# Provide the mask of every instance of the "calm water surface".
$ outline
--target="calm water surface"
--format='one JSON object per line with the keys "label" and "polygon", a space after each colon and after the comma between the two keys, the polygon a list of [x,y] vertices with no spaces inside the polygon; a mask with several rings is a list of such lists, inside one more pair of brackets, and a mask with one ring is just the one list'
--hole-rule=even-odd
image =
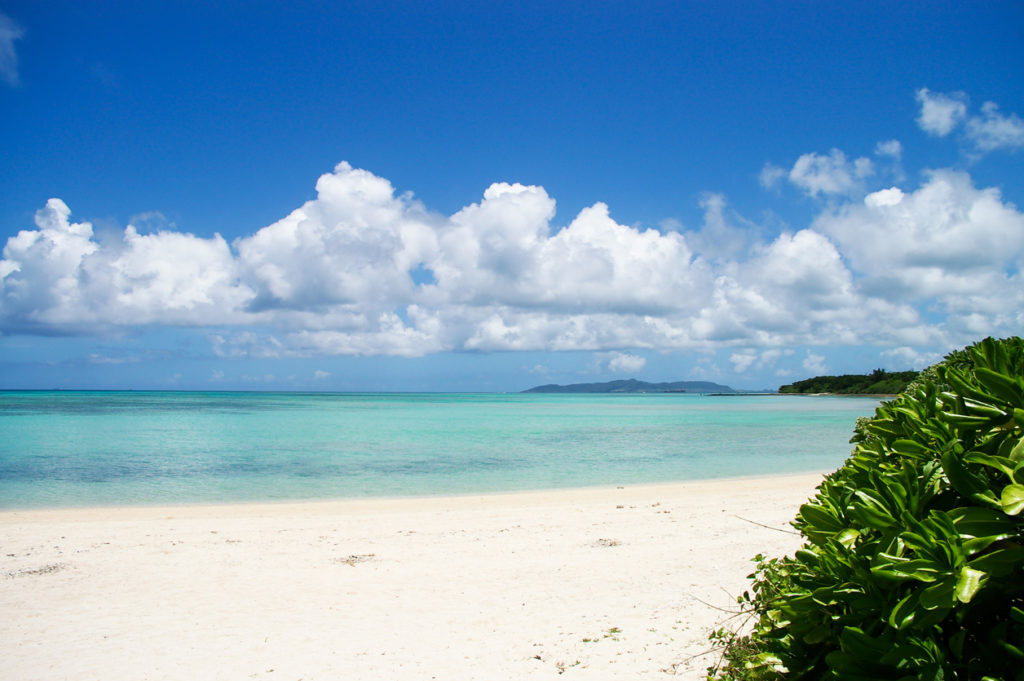
{"label": "calm water surface", "polygon": [[879,400],[863,398],[752,396],[714,397],[685,394],[591,395],[492,394],[348,394],[135,392],[0,392],[0,508],[99,505],[289,500],[374,496],[434,495],[669,481],[835,469],[847,457],[855,418],[873,414]]}

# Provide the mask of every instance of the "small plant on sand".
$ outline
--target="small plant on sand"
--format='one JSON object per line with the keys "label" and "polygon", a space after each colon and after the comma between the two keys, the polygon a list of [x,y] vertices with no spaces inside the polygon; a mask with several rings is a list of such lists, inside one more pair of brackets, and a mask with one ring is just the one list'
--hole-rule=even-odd
{"label": "small plant on sand", "polygon": [[1024,340],[1012,338],[999,341],[988,339],[951,355],[925,372],[894,400],[881,404],[872,419],[857,423],[852,454],[841,468],[824,479],[814,498],[802,506],[793,524],[806,541],[793,557],[767,560],[759,555],[751,589],[738,600],[755,622],[749,635],[719,629],[711,640],[723,648],[722,662],[709,670],[709,678],[732,681],[774,679],[1024,681]]}

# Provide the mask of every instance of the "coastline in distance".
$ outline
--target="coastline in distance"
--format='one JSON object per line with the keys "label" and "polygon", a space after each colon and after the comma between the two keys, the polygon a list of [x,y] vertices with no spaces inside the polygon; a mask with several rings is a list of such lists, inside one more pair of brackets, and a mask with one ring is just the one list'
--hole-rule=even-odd
{"label": "coastline in distance", "polygon": [[709,392],[722,393],[732,393],[737,392],[730,387],[712,382],[702,381],[685,381],[654,383],[631,379],[598,383],[582,383],[566,385],[549,384],[538,386],[522,391],[524,393],[659,393],[672,392],[705,393]]}

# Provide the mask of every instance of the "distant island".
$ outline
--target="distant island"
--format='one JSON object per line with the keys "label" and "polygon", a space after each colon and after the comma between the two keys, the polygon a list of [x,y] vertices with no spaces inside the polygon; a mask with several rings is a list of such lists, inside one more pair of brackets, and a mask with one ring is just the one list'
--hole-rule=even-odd
{"label": "distant island", "polygon": [[631,379],[597,383],[584,383],[565,385],[550,384],[537,386],[521,392],[526,393],[680,393],[705,393],[709,392],[720,393],[733,393],[737,391],[727,386],[711,382],[697,381],[684,381],[661,383],[652,383]]}
{"label": "distant island", "polygon": [[889,372],[878,368],[870,374],[860,375],[819,376],[779,387],[779,393],[794,394],[815,394],[819,393],[842,394],[867,394],[894,395],[903,391],[909,383],[919,375],[917,371]]}

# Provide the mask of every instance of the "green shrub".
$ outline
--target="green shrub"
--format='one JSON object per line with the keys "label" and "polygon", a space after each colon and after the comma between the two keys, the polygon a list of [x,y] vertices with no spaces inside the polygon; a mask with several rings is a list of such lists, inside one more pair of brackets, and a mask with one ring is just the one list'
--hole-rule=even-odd
{"label": "green shrub", "polygon": [[708,670],[713,679],[976,680],[1024,680],[1024,391],[1024,340],[1012,338],[999,341],[988,339],[950,356],[925,372],[895,399],[881,404],[873,418],[857,422],[852,455],[841,468],[824,479],[813,498],[802,506],[793,524],[806,541],[793,557],[767,560],[759,555],[751,589],[739,601],[755,622],[749,636],[719,630],[711,638],[725,648],[720,666]]}

